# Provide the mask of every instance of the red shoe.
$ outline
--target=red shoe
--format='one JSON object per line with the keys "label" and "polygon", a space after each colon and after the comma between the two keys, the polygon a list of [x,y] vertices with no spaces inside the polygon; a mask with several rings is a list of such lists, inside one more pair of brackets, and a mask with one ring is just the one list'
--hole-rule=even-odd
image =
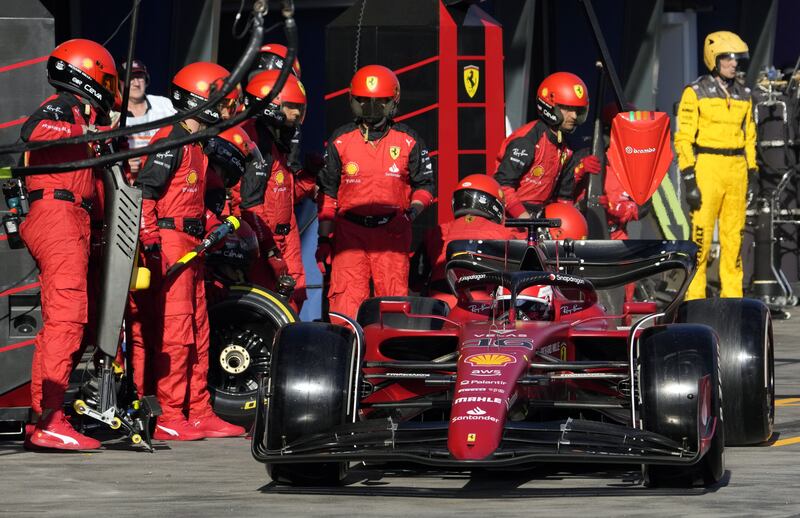
{"label": "red shoe", "polygon": [[26,444],[41,448],[45,448],[65,450],[88,450],[99,449],[101,445],[100,442],[77,432],[67,420],[61,410],[55,410],[37,424]]}
{"label": "red shoe", "polygon": [[36,424],[32,423],[27,423],[29,424],[25,424],[24,433],[24,440],[23,445],[24,449],[29,450],[39,450],[41,449],[31,443],[31,438],[35,430]]}
{"label": "red shoe", "polygon": [[225,421],[213,414],[204,417],[191,419],[190,424],[194,429],[203,434],[204,437],[211,438],[234,437],[243,435],[246,431],[243,427],[232,424]]}
{"label": "red shoe", "polygon": [[170,441],[191,441],[203,439],[205,435],[190,425],[188,421],[182,418],[167,421],[159,418],[152,439]]}

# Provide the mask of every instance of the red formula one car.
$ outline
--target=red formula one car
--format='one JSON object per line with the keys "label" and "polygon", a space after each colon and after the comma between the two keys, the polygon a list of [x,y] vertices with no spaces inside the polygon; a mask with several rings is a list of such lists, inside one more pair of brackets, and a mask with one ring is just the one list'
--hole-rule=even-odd
{"label": "red formula one car", "polygon": [[[649,485],[713,485],[724,473],[724,446],[760,443],[771,437],[774,407],[772,334],[769,313],[761,302],[745,299],[723,299],[680,302],[693,273],[696,245],[687,241],[551,241],[536,243],[521,241],[457,241],[449,246],[448,278],[459,302],[452,309],[439,300],[420,297],[376,298],[364,301],[356,321],[334,315],[344,326],[317,322],[292,324],[280,329],[273,346],[270,378],[263,383],[252,446],[253,457],[266,464],[271,478],[298,484],[332,483],[342,479],[350,461],[401,461],[448,468],[507,467],[546,462],[574,462],[643,464]],[[677,282],[673,299],[659,308],[652,302],[627,303],[621,315],[609,315],[598,301],[598,291],[656,275]]]}

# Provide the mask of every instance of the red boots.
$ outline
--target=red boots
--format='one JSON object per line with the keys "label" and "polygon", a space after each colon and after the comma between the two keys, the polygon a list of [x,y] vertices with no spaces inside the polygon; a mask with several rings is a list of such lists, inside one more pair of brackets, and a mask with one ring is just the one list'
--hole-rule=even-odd
{"label": "red boots", "polygon": [[193,427],[187,420],[181,418],[170,420],[163,420],[159,418],[152,438],[156,440],[175,441],[190,441],[203,439],[206,436],[201,432]]}
{"label": "red boots", "polygon": [[189,423],[194,429],[203,434],[204,437],[211,438],[234,437],[243,435],[245,432],[245,428],[226,422],[212,413],[204,417],[191,419]]}
{"label": "red boots", "polygon": [[188,421],[180,418],[168,421],[159,419],[153,438],[157,440],[165,440],[186,441],[197,440],[205,438],[212,438],[231,437],[243,435],[246,432],[244,428],[226,422],[214,415],[214,413],[200,418],[193,418]]}
{"label": "red boots", "polygon": [[91,450],[100,448],[101,442],[77,432],[67,420],[61,410],[54,410],[37,424],[30,435],[26,434],[25,447],[34,447],[65,450]]}

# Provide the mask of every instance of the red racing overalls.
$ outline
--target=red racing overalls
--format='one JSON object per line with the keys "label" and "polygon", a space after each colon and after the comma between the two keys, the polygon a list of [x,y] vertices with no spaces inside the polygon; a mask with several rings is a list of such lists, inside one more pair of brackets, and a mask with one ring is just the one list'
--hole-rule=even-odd
{"label": "red racing overalls", "polygon": [[[157,395],[163,411],[161,419],[168,421],[184,418],[184,413],[191,419],[199,419],[213,414],[207,388],[209,330],[202,261],[196,259],[172,281],[162,283],[160,290],[160,307],[163,312],[163,332],[154,363],[156,374]],[[141,240],[145,246],[161,243],[161,265],[153,264],[151,270],[160,267],[162,272],[198,244],[205,235],[205,196],[207,158],[198,142],[148,156],[136,181],[143,191],[143,206]],[[168,137],[189,134],[188,129],[179,124],[163,128],[152,138],[151,144]]]}
{"label": "red racing overalls", "polygon": [[411,225],[405,213],[412,201],[419,201],[426,207],[432,203],[435,185],[433,168],[425,145],[413,130],[403,124],[390,122],[382,131],[368,131],[366,138],[358,126],[352,123],[341,127],[332,134],[328,142],[325,168],[320,171],[318,182],[322,194],[320,220],[334,219],[335,227],[329,298],[331,311],[339,312],[354,318],[360,305],[370,294],[370,278],[374,284],[375,296],[402,296],[408,294],[409,256],[411,241]]}
{"label": "red racing overalls", "polygon": [[[70,374],[78,358],[88,317],[87,279],[90,248],[90,210],[95,197],[95,176],[92,168],[85,168],[66,173],[33,175],[25,179],[32,208],[20,228],[20,235],[37,264],[40,274],[43,325],[36,337],[32,368],[31,394],[33,412],[41,414],[43,409],[61,410]],[[30,117],[21,128],[22,141],[56,140],[84,134],[84,127],[97,122],[98,114],[93,107],[68,92],[49,97]],[[95,155],[90,144],[76,144],[31,151],[28,155],[28,165],[55,164],[85,159]]]}

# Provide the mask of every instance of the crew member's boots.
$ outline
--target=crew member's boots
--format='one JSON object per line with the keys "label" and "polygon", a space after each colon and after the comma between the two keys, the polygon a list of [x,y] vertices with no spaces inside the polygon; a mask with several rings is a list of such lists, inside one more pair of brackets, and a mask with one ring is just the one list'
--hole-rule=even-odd
{"label": "crew member's boots", "polygon": [[212,413],[199,418],[190,418],[189,423],[197,431],[202,433],[204,437],[209,438],[234,437],[243,435],[246,430],[242,427],[226,422]]}
{"label": "crew member's boots", "polygon": [[48,415],[39,421],[29,438],[26,437],[26,446],[30,445],[40,448],[67,450],[91,450],[100,448],[101,443],[76,431],[66,419],[62,410],[51,410]]}

